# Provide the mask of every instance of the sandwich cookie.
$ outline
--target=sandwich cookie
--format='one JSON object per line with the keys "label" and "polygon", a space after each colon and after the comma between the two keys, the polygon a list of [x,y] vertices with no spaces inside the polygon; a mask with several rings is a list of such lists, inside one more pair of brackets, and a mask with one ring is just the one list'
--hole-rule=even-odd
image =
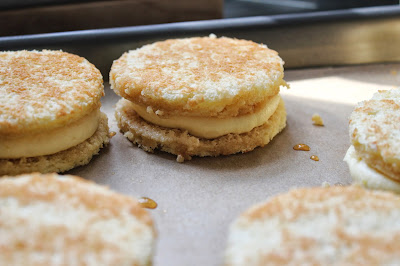
{"label": "sandwich cookie", "polygon": [[244,265],[249,266],[260,265],[397,265],[400,261],[400,255],[398,251],[400,247],[400,197],[389,192],[368,190],[356,186],[338,187],[297,189],[272,198],[266,202],[252,207],[237,218],[230,228],[225,257],[225,265]]}
{"label": "sandwich cookie", "polygon": [[0,203],[1,207],[0,218],[0,265],[7,265],[139,265],[151,265],[153,251],[155,243],[155,232],[153,222],[148,212],[141,207],[137,200],[114,192],[107,188],[75,176],[65,175],[32,173],[13,177],[4,177],[0,179]]}
{"label": "sandwich cookie", "polygon": [[0,52],[0,175],[14,175],[29,172],[63,172],[80,165],[87,164],[100,149],[109,142],[107,116],[100,111],[100,98],[104,95],[102,74],[95,67],[84,58],[60,51],[45,51],[32,51]]}
{"label": "sandwich cookie", "polygon": [[382,91],[376,92],[370,100],[359,103],[350,116],[349,131],[352,144],[348,150],[344,159],[348,164],[352,176],[355,182],[369,188],[389,190],[400,193],[400,89],[394,89],[392,90]]}
{"label": "sandwich cookie", "polygon": [[264,146],[286,126],[286,113],[283,101],[279,95],[280,85],[287,85],[283,79],[283,62],[276,52],[254,42],[210,35],[210,37],[202,37],[168,40],[154,43],[126,53],[113,63],[110,73],[111,88],[119,95],[123,97],[116,105],[116,119],[121,130],[127,138],[143,149],[150,152],[157,149],[178,155],[178,160],[189,159],[193,156],[214,156],[248,152],[259,146]]}

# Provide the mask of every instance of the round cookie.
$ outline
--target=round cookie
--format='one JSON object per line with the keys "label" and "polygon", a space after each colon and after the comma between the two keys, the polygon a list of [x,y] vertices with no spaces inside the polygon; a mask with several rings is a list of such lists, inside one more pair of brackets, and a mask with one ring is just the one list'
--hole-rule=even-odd
{"label": "round cookie", "polygon": [[295,189],[287,193],[273,197],[266,202],[252,207],[244,213],[231,225],[225,255],[225,265],[369,265],[396,265],[400,260],[400,255],[398,251],[400,247],[400,197],[391,193],[379,191],[372,191],[354,186],[347,187],[339,186],[338,187]]}
{"label": "round cookie", "polygon": [[266,123],[246,133],[238,134],[229,134],[210,140],[196,137],[183,130],[166,128],[151,124],[142,119],[132,108],[129,100],[121,99],[116,105],[116,119],[120,129],[128,139],[146,151],[151,152],[157,149],[178,155],[177,160],[180,161],[184,159],[190,160],[192,156],[214,156],[248,152],[259,146],[263,146],[269,143],[272,138],[282,131],[286,124],[286,112],[283,101],[281,99],[276,111]]}
{"label": "round cookie", "polygon": [[155,232],[153,222],[147,211],[143,209],[135,199],[115,193],[107,188],[74,176],[59,176],[55,174],[42,175],[35,173],[14,177],[3,177],[0,181],[0,200],[1,204],[0,221],[1,225],[0,236],[0,265],[7,265],[150,265],[155,244]]}
{"label": "round cookie", "polygon": [[0,159],[0,176],[5,175],[16,175],[24,173],[35,172],[47,173],[56,172],[61,173],[76,167],[88,164],[94,155],[98,154],[101,148],[102,148],[108,144],[110,139],[109,134],[108,120],[106,115],[102,113],[101,116],[101,120],[98,128],[94,135],[85,141],[66,150],[53,154],[34,157],[25,157],[18,159]]}
{"label": "round cookie", "polygon": [[368,166],[382,173],[386,176],[394,180],[400,181],[400,98],[400,89],[385,91],[380,91],[374,94],[370,100],[359,103],[356,109],[351,114],[349,125],[350,138],[353,145],[358,156],[366,162]]}
{"label": "round cookie", "polygon": [[177,161],[181,162],[194,156],[218,156],[250,151],[259,146],[264,146],[286,126],[286,112],[279,94],[280,86],[287,85],[283,79],[283,62],[276,52],[267,48],[267,46],[249,41],[211,35],[210,36],[168,40],[154,43],[126,53],[113,63],[110,73],[111,88],[124,99],[117,104],[116,117],[120,128],[127,138],[146,151],[157,149],[178,155]]}
{"label": "round cookie", "polygon": [[18,174],[28,172],[62,172],[83,164],[87,164],[93,156],[98,153],[100,148],[109,143],[108,128],[108,123],[106,115],[100,112],[100,99],[104,94],[102,75],[98,69],[84,58],[66,52],[45,50],[41,51],[0,52],[0,175],[9,174]]}
{"label": "round cookie", "polygon": [[208,117],[231,117],[251,113],[258,104],[262,103],[269,97],[275,95],[279,92],[279,86],[286,84],[283,80],[283,62],[276,52],[269,49],[264,45],[245,40],[211,36],[168,40],[147,45],[124,54],[113,63],[110,73],[110,81],[111,87],[119,96],[143,106],[151,106],[153,110],[160,110],[165,115],[203,116]]}

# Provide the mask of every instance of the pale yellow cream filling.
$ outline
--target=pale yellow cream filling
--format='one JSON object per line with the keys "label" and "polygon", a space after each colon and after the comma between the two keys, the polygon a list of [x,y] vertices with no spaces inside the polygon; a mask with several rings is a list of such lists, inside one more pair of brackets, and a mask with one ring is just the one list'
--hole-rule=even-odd
{"label": "pale yellow cream filling", "polygon": [[75,146],[91,137],[98,128],[100,116],[100,110],[96,108],[96,110],[77,121],[64,127],[55,129],[50,131],[44,131],[38,134],[21,136],[16,138],[0,138],[0,158],[9,159],[27,157],[33,157],[53,154]]}
{"label": "pale yellow cream filling", "polygon": [[251,131],[252,129],[265,123],[276,110],[280,101],[280,95],[276,95],[266,102],[264,106],[253,113],[236,117],[224,118],[202,117],[174,116],[162,117],[151,111],[149,112],[145,107],[132,103],[132,106],[139,116],[147,121],[157,125],[169,128],[177,128],[188,131],[192,135],[202,138],[211,139],[216,138],[231,133],[235,133],[239,134]]}
{"label": "pale yellow cream filling", "polygon": [[369,188],[378,189],[388,190],[393,192],[400,193],[400,183],[393,180],[369,166],[357,153],[353,145],[351,145],[348,150],[343,160],[348,164],[351,176],[356,183],[360,184]]}

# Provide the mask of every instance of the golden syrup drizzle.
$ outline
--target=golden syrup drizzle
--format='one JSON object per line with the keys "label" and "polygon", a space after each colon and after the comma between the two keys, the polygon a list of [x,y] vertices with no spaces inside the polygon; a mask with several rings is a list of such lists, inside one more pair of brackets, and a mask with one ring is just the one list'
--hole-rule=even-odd
{"label": "golden syrup drizzle", "polygon": [[310,158],[310,159],[315,161],[319,161],[319,157],[315,155],[312,155]]}
{"label": "golden syrup drizzle", "polygon": [[143,208],[154,209],[159,205],[153,200],[147,197],[142,197],[138,199],[138,201]]}
{"label": "golden syrup drizzle", "polygon": [[310,151],[310,147],[308,145],[304,144],[298,144],[294,146],[293,149],[295,150],[306,151]]}

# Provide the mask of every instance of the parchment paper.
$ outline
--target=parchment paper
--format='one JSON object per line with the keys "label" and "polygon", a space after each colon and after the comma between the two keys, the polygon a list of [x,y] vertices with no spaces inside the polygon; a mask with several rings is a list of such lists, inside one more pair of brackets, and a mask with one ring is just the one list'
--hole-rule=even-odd
{"label": "parchment paper", "polygon": [[[137,197],[147,196],[158,202],[158,208],[149,211],[154,218],[158,233],[154,265],[221,265],[229,225],[238,215],[252,205],[295,187],[320,186],[323,182],[349,184],[351,180],[347,166],[342,160],[349,145],[348,128],[348,117],[358,101],[369,99],[376,90],[394,88],[400,84],[400,64],[373,65],[317,69],[285,70],[286,81],[291,85],[291,89],[281,91],[287,110],[287,127],[266,146],[248,153],[214,158],[194,158],[181,164],[175,161],[176,156],[161,152],[150,154],[131,144],[118,130],[113,112],[113,107],[118,98],[107,84],[102,110],[108,114],[111,130],[117,132],[107,147],[86,166],[75,169],[69,172],[108,186],[119,192]],[[320,127],[312,125],[311,116],[318,112],[326,126]],[[306,143],[312,148],[309,152],[293,150],[293,146],[299,143]],[[321,161],[312,161],[310,155],[317,155]]]}

